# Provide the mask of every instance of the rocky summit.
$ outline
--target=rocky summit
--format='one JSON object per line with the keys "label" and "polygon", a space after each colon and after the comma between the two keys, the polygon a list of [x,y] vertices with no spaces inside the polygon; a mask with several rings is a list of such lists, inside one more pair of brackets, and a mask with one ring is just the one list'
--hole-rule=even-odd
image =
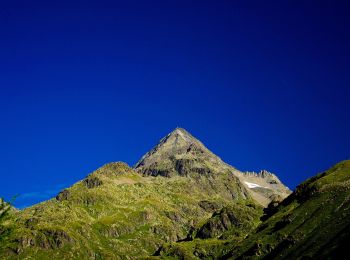
{"label": "rocky summit", "polygon": [[258,173],[252,172],[242,172],[224,162],[216,155],[208,149],[198,140],[183,128],[177,128],[162,139],[156,146],[143,156],[139,162],[135,165],[134,169],[141,174],[148,176],[164,176],[166,177],[181,176],[193,177],[198,176],[205,176],[213,178],[222,174],[226,173],[236,179],[240,186],[245,188],[250,195],[261,205],[266,206],[273,199],[278,198],[283,199],[288,196],[291,192],[278,178],[277,176],[264,170]]}
{"label": "rocky summit", "polygon": [[142,157],[140,161],[134,167],[136,171],[144,175],[172,177],[177,175],[182,176],[192,176],[196,175],[209,176],[222,172],[230,172],[234,169],[226,164],[217,156],[207,149],[203,144],[184,129],[180,128],[176,128],[175,130],[159,141],[161,142]]}
{"label": "rocky summit", "polygon": [[[133,168],[122,162],[111,162],[88,174],[84,179],[61,191],[54,198],[20,211],[0,209],[0,259],[172,259],[263,258],[299,258],[304,255],[313,256],[330,256],[349,239],[347,221],[342,220],[342,216],[348,219],[349,209],[349,162],[346,161],[300,185],[293,194],[275,175],[265,170],[258,172],[242,172],[224,162],[184,129],[176,128],[140,159]],[[330,235],[319,234],[318,229]],[[321,244],[315,245],[317,238]],[[327,249],[327,244],[331,245],[332,249]],[[332,220],[333,213],[336,217]]]}

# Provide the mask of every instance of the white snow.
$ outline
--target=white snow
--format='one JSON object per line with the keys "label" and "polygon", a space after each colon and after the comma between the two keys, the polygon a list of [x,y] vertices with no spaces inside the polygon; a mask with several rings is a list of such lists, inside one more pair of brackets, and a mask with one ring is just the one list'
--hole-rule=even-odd
{"label": "white snow", "polygon": [[250,188],[254,188],[260,187],[264,188],[262,186],[257,184],[245,181],[245,182],[249,189]]}

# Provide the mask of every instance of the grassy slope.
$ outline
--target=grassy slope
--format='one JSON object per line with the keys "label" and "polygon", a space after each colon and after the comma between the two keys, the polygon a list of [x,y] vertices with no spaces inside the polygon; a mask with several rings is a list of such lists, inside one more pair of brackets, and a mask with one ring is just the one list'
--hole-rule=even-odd
{"label": "grassy slope", "polygon": [[279,206],[276,213],[271,216],[257,228],[257,232],[251,235],[245,240],[233,249],[227,256],[234,258],[258,258],[297,259],[303,257],[322,258],[333,256],[339,252],[339,250],[344,250],[343,244],[349,238],[350,224],[350,160],[339,163],[327,171],[308,180],[299,186],[296,191]]}
{"label": "grassy slope", "polygon": [[193,241],[174,242],[165,244],[162,249],[158,254],[160,258],[171,258],[171,257],[183,259],[209,259],[218,258],[228,253],[233,247],[235,245],[241,241],[250,233],[255,229],[260,222],[259,218],[260,218],[262,211],[262,207],[249,203],[249,201],[240,202],[233,205],[227,206],[216,212],[195,231],[193,233]]}
{"label": "grassy slope", "polygon": [[[218,258],[227,259],[298,259],[304,257],[315,259],[341,256],[347,253],[347,246],[350,239],[350,160],[338,164],[327,171],[312,178],[299,185],[295,192],[280,204],[273,213],[268,213],[263,222],[258,222],[259,215],[254,211],[249,212],[246,208],[239,209],[239,203],[232,207],[232,212],[239,218],[246,216],[248,221],[254,225],[243,225],[237,228],[228,230],[223,234],[232,233],[236,234],[233,238],[219,237],[208,239],[195,239],[191,241],[166,244],[160,253],[160,258],[169,259],[176,258],[199,259],[214,259]],[[219,216],[215,214],[208,222],[213,220]],[[255,226],[257,230],[251,230]],[[239,235],[240,230],[244,231]],[[249,234],[246,238],[244,234]]]}
{"label": "grassy slope", "polygon": [[84,259],[133,258],[151,255],[165,242],[172,242],[186,238],[190,230],[197,228],[213,214],[199,206],[199,202],[204,200],[213,201],[218,205],[223,206],[236,203],[243,200],[242,191],[232,176],[225,173],[208,177],[198,176],[198,178],[175,177],[171,178],[157,177],[142,177],[123,163],[113,163],[106,165],[88,176],[89,182],[85,180],[77,183],[67,190],[67,199],[61,197],[60,201],[53,199],[18,212],[14,213],[11,219],[5,222],[5,227],[10,231],[4,242],[0,246],[0,258],[16,259],[19,257],[23,259]]}

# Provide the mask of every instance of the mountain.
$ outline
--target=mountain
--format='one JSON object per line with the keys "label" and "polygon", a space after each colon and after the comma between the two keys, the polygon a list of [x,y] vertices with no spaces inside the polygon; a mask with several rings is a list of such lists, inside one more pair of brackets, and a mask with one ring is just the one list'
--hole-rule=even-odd
{"label": "mountain", "polygon": [[[264,214],[261,218],[261,222],[254,231],[250,231],[247,237],[237,242],[233,240],[220,243],[220,239],[211,240],[209,246],[206,241],[195,239],[191,241],[174,243],[167,243],[157,255],[162,258],[171,257],[192,259],[207,258],[234,259],[339,259],[347,255],[347,246],[350,241],[350,160],[339,163],[330,169],[311,178],[299,185],[291,195],[280,203],[272,202],[264,210]],[[212,222],[219,219],[223,223],[223,211],[213,216],[208,222]]]}
{"label": "mountain", "polygon": [[284,186],[277,176],[264,170],[258,173],[252,172],[242,172],[224,162],[209,150],[198,140],[183,128],[177,128],[159,141],[159,144],[152,149],[142,157],[140,161],[135,165],[134,169],[145,176],[163,176],[167,177],[180,176],[194,177],[203,176],[219,176],[224,173],[228,173],[229,175],[233,175],[236,182],[240,183],[251,196],[261,205],[266,206],[273,198],[278,197],[282,200],[292,192],[285,186]]}
{"label": "mountain", "polygon": [[[145,257],[160,252],[164,244],[197,239],[207,242],[207,238],[220,239],[220,244],[224,241],[241,241],[260,223],[259,219],[263,212],[262,208],[252,195],[256,187],[250,187],[240,179],[249,175],[242,173],[225,163],[185,130],[178,127],[163,139],[132,168],[121,162],[106,164],[69,188],[62,190],[55,198],[11,214],[1,225],[2,239],[0,246],[0,258],[5,259],[49,259],[104,259],[127,258],[131,259]],[[260,174],[248,177],[251,182],[256,177],[256,183],[264,184],[264,177]],[[275,190],[271,185],[270,190]]]}
{"label": "mountain", "polygon": [[122,162],[108,163],[67,189],[62,190],[56,197],[20,211],[10,210],[0,218],[0,259],[158,259],[263,259],[336,258],[345,254],[347,243],[350,239],[350,160],[341,162],[327,171],[313,177],[298,186],[293,193],[273,174],[265,170],[258,172],[242,172],[224,162],[184,129],[178,128],[165,137],[132,168]]}
{"label": "mountain", "polygon": [[252,257],[284,259],[298,259],[303,257],[303,259],[325,259],[343,257],[347,255],[347,246],[350,239],[350,160],[346,160],[338,164],[326,171],[311,178],[298,186],[293,194],[275,207],[271,207],[266,210],[265,220],[250,237],[231,250],[227,257],[236,258]]}
{"label": "mountain", "polygon": [[263,206],[267,206],[272,200],[276,200],[281,201],[285,198],[290,194],[291,194],[291,190],[282,183],[276,175],[272,173],[262,169],[259,173],[253,172],[242,172],[236,171],[235,174],[240,180],[241,182],[245,184],[248,189],[250,194],[253,198],[256,201]]}
{"label": "mountain", "polygon": [[171,177],[176,175],[185,176],[195,176],[197,175],[208,176],[224,172],[231,172],[236,170],[225,163],[217,156],[207,149],[203,144],[184,129],[180,128],[176,128],[176,129],[159,141],[159,144],[152,149],[142,157],[140,161],[134,167],[136,171],[142,173],[143,175]]}
{"label": "mountain", "polygon": [[0,213],[0,259],[201,259],[337,259],[347,254],[347,245],[350,240],[350,160],[344,161],[300,184],[293,193],[273,174],[265,170],[258,172],[242,172],[224,162],[184,129],[178,128],[165,137],[132,168],[122,162],[108,163],[67,189],[62,190],[55,198],[22,210],[6,210],[6,214],[1,214],[3,209],[8,209],[8,204],[0,201],[3,206]]}

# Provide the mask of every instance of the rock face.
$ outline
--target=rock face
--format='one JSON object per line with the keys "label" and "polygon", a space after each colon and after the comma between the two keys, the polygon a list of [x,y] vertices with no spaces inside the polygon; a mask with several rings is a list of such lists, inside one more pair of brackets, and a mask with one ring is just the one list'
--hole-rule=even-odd
{"label": "rock face", "polygon": [[201,227],[199,229],[196,235],[197,238],[205,239],[212,238],[222,238],[225,234],[226,231],[233,230],[237,233],[243,229],[253,229],[254,227],[253,223],[256,219],[258,215],[256,213],[253,208],[249,213],[249,208],[245,207],[239,207],[239,204],[234,207],[224,207],[219,211],[214,213],[210,219]]}
{"label": "rock face", "polygon": [[98,186],[102,185],[103,182],[98,178],[96,177],[89,177],[84,180],[84,185],[85,183],[86,187],[91,189],[92,188],[98,187]]}
{"label": "rock face", "polygon": [[62,191],[56,196],[56,200],[59,201],[63,201],[69,199],[70,195],[70,192],[66,189]]}
{"label": "rock face", "polygon": [[217,156],[207,149],[203,144],[184,129],[180,128],[176,128],[175,130],[159,141],[159,144],[143,156],[139,162],[134,167],[136,171],[144,175],[170,177],[178,175],[183,176],[203,175],[208,176],[222,172],[230,172],[234,170],[233,168],[225,163]]}
{"label": "rock face", "polygon": [[277,176],[265,170],[258,173],[252,172],[242,172],[224,162],[217,156],[209,150],[198,140],[183,128],[177,128],[158,142],[160,143],[144,155],[134,168],[138,172],[147,176],[162,176],[166,177],[183,176],[191,177],[202,176],[206,176],[210,177],[224,173],[232,174],[233,178],[238,179],[241,186],[261,205],[267,206],[274,196],[277,195],[283,198],[287,197],[291,192],[278,178]]}
{"label": "rock face", "polygon": [[249,190],[251,196],[262,205],[266,206],[277,197],[284,199],[291,194],[291,190],[282,183],[276,175],[265,170],[263,170],[257,173],[255,172],[239,172],[237,175],[240,180]]}

